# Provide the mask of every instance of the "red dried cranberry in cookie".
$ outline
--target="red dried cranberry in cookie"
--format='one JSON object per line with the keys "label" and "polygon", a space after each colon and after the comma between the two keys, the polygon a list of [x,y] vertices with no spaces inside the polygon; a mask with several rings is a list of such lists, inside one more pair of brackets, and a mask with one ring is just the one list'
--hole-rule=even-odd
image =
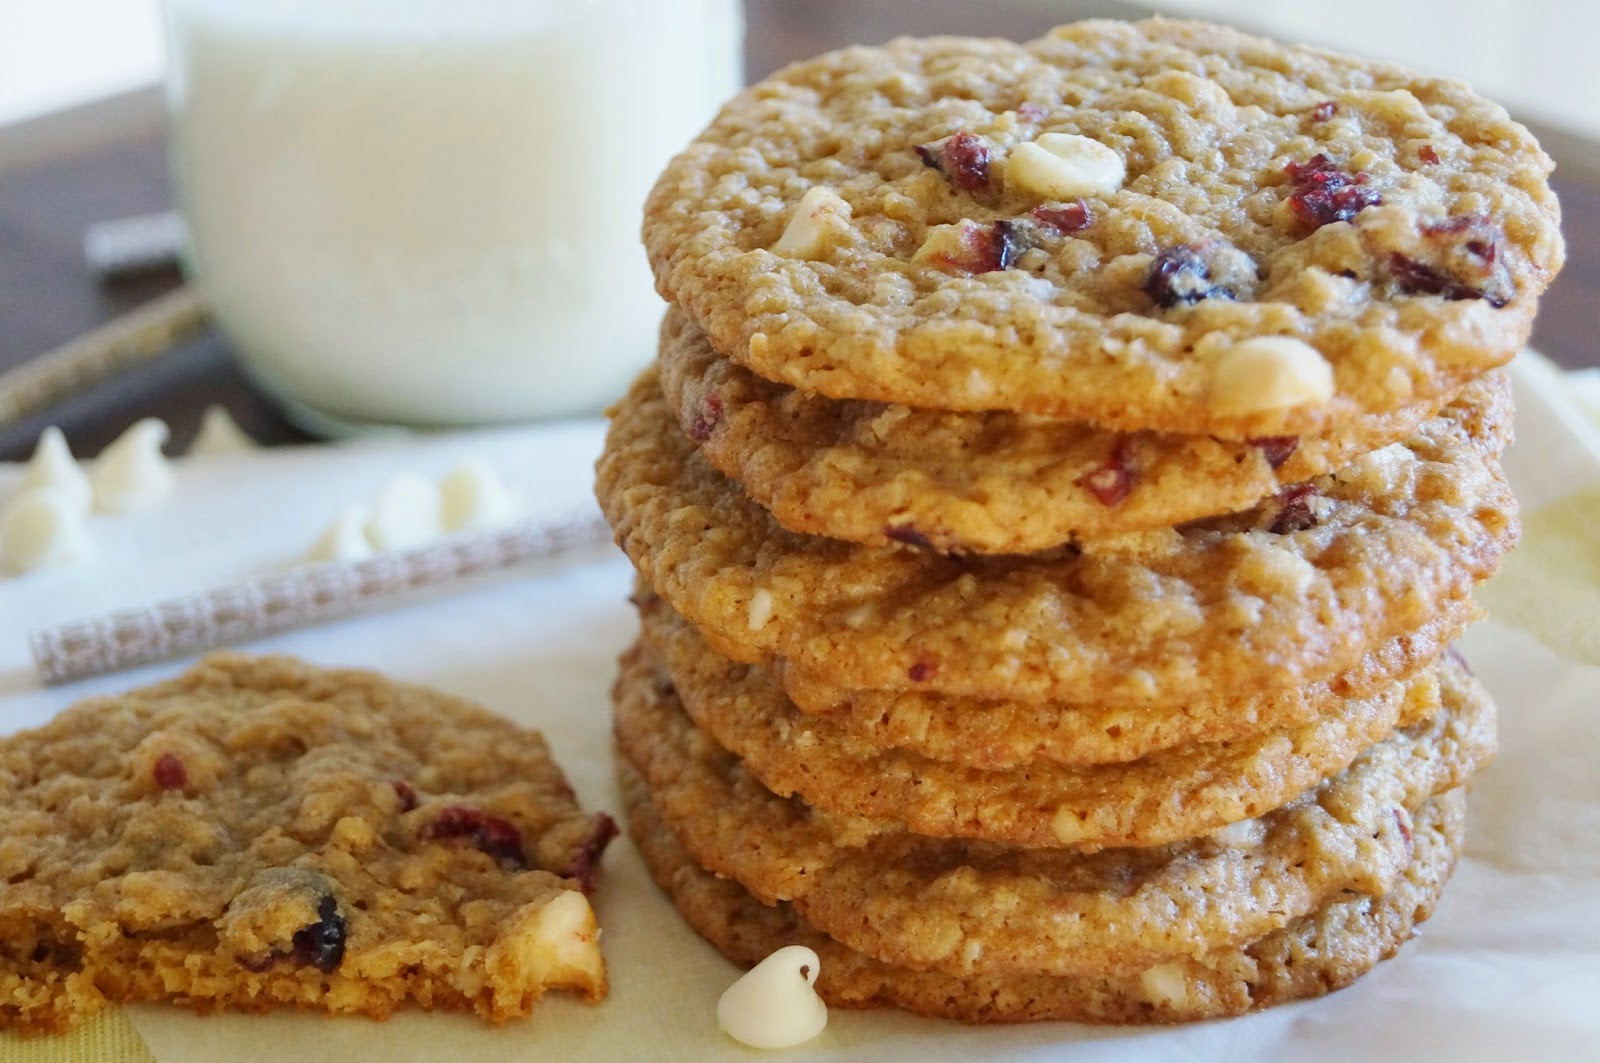
{"label": "red dried cranberry in cookie", "polygon": [[1173,247],[1160,252],[1153,261],[1141,288],[1160,308],[1167,309],[1180,303],[1189,304],[1212,298],[1234,299],[1237,295],[1231,288],[1215,283],[1213,268],[1214,244],[1204,242]]}
{"label": "red dried cranberry in cookie", "polygon": [[1313,484],[1299,484],[1286,488],[1277,495],[1278,510],[1268,530],[1275,534],[1287,534],[1309,529],[1317,525],[1318,518],[1311,506],[1311,500],[1320,493]]}
{"label": "red dried cranberry in cookie", "polygon": [[1079,200],[1071,204],[1061,207],[1037,207],[1032,212],[1032,217],[1039,226],[1057,234],[1070,234],[1084,229],[1093,221],[1085,201]]}
{"label": "red dried cranberry in cookie", "polygon": [[1435,148],[1430,144],[1425,144],[1418,150],[1419,157],[1425,165],[1439,165],[1441,160]]}
{"label": "red dried cranberry in cookie", "polygon": [[416,789],[406,780],[395,780],[392,785],[399,799],[402,812],[408,812],[415,809],[419,803]]}
{"label": "red dried cranberry in cookie", "polygon": [[1261,449],[1263,456],[1273,469],[1280,468],[1293,454],[1298,447],[1299,436],[1282,436],[1258,437],[1248,440],[1249,443]]}
{"label": "red dried cranberry in cookie", "polygon": [[296,932],[293,936],[293,948],[296,961],[315,967],[324,973],[330,973],[339,967],[345,954],[347,927],[346,919],[340,914],[336,900],[331,896],[325,896],[319,904],[318,913],[319,921]]}
{"label": "red dried cranberry in cookie", "polygon": [[931,549],[933,545],[932,541],[912,523],[905,522],[888,525],[885,529],[884,535],[891,540],[924,549]]}
{"label": "red dried cranberry in cookie", "polygon": [[1367,186],[1370,177],[1364,172],[1349,174],[1340,169],[1326,154],[1319,153],[1304,163],[1290,162],[1284,170],[1294,188],[1288,202],[1296,216],[1313,230],[1334,222],[1348,221],[1363,209],[1383,203],[1381,194]]}
{"label": "red dried cranberry in cookie", "polygon": [[911,681],[920,683],[930,680],[935,674],[937,670],[937,663],[931,660],[924,658],[913,663],[908,670],[908,677]]}
{"label": "red dried cranberry in cookie", "polygon": [[160,789],[167,791],[182,790],[187,786],[188,780],[186,768],[182,760],[169,752],[160,755],[155,761],[152,767],[153,780]]}
{"label": "red dried cranberry in cookie", "polygon": [[1137,473],[1131,463],[1131,450],[1127,436],[1118,437],[1107,460],[1081,477],[1077,482],[1093,494],[1099,502],[1109,507],[1118,505],[1128,497],[1136,483]]}
{"label": "red dried cranberry in cookie", "polygon": [[990,177],[990,154],[988,146],[982,139],[968,132],[962,131],[940,142],[917,146],[916,150],[925,165],[939,170],[958,188],[971,192],[986,188]]}
{"label": "red dried cranberry in cookie", "polygon": [[1390,273],[1404,292],[1439,295],[1448,300],[1483,299],[1496,309],[1506,305],[1515,293],[1515,286],[1499,255],[1500,232],[1488,219],[1481,215],[1462,215],[1427,225],[1421,229],[1436,262],[1428,263],[1398,252],[1391,253],[1388,263]]}
{"label": "red dried cranberry in cookie", "polygon": [[725,408],[719,394],[713,393],[708,395],[688,429],[688,435],[696,442],[708,441],[722,418]]}
{"label": "red dried cranberry in cookie", "polygon": [[593,827],[581,841],[569,864],[558,872],[565,877],[575,879],[586,894],[592,892],[595,886],[599,859],[609,844],[618,834],[618,828],[614,820],[608,815],[602,813],[597,815]]}
{"label": "red dried cranberry in cookie", "polygon": [[1312,120],[1316,122],[1324,122],[1329,120],[1338,112],[1338,105],[1336,101],[1329,100],[1320,102],[1313,107],[1310,112]]}
{"label": "red dried cranberry in cookie", "polygon": [[516,825],[501,817],[468,806],[450,806],[441,810],[435,818],[421,829],[420,837],[427,840],[444,840],[463,839],[501,864],[519,868],[528,866],[521,831]]}

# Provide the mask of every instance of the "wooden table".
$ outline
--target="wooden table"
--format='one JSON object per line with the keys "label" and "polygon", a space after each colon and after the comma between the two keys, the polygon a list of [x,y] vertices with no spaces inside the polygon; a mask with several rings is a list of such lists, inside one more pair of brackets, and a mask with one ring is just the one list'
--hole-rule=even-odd
{"label": "wooden table", "polygon": [[[83,231],[94,221],[160,209],[170,204],[158,100],[151,91],[82,111],[44,119],[0,136],[0,370],[20,363],[177,284],[175,274],[101,287],[89,274],[80,252]],[[207,403],[224,403],[255,438],[273,444],[305,439],[243,381],[220,337],[209,331],[156,363],[83,393],[36,418],[0,427],[0,459],[24,458],[44,425],[61,423],[79,454],[92,454],[139,416],[161,416],[173,426],[175,445],[183,446]],[[899,34],[966,33],[1027,39],[1066,17],[1140,16],[1141,8],[1114,0],[1087,0],[1046,7],[962,0],[748,0],[747,74],[757,78],[786,62],[850,42],[877,42]],[[1535,344],[1569,368],[1600,362],[1600,144],[1540,131],[1562,169],[1555,183],[1564,207],[1570,261],[1548,294],[1534,337]]]}

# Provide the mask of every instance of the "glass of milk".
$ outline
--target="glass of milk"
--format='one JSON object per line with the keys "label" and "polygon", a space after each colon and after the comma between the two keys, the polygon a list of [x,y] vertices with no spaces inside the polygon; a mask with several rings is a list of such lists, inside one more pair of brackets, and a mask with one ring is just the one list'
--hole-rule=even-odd
{"label": "glass of milk", "polygon": [[661,308],[637,236],[642,204],[659,169],[706,123],[739,82],[742,24],[739,0],[166,0],[173,173],[191,240],[191,271],[248,373],[303,423],[328,434],[378,425],[451,426],[591,413],[622,392],[631,376],[652,357]]}

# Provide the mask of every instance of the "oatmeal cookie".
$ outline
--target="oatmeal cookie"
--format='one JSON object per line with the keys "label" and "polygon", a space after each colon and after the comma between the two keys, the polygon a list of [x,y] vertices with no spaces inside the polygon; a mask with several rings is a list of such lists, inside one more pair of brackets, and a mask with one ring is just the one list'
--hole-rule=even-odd
{"label": "oatmeal cookie", "polygon": [[1255,940],[1348,895],[1380,897],[1394,888],[1413,856],[1413,816],[1431,796],[1464,784],[1494,751],[1494,708],[1480,687],[1453,661],[1441,669],[1443,710],[1423,726],[1397,733],[1370,749],[1346,770],[1291,804],[1213,835],[1165,846],[1083,852],[920,837],[889,821],[831,814],[773,795],[734,757],[689,721],[669,684],[631,668],[616,685],[616,732],[620,751],[644,781],[660,816],[701,867],[737,881],[762,903],[788,902],[817,929],[885,963],[950,973],[1019,972],[1071,975],[1131,974],[1174,957],[1197,957]]}
{"label": "oatmeal cookie", "polygon": [[1111,707],[1094,703],[983,701],[917,691],[858,691],[838,686],[821,675],[800,673],[775,660],[771,666],[795,707],[879,748],[901,748],[935,760],[989,770],[1004,770],[1039,761],[1076,765],[1126,762],[1189,742],[1223,742],[1258,732],[1302,725],[1341,700],[1370,697],[1396,679],[1404,679],[1434,660],[1483,613],[1469,597],[1441,604],[1441,613],[1417,631],[1404,634],[1373,650],[1353,668],[1327,680],[1284,689],[1244,691],[1218,700],[1167,706]]}
{"label": "oatmeal cookie", "polygon": [[768,379],[824,395],[943,409],[1023,411],[1102,425],[1231,438],[1324,434],[1351,418],[1439,399],[1511,357],[1527,340],[1540,294],[1564,261],[1557,203],[1546,182],[1552,164],[1527,130],[1461,83],[1195,22],[1077,22],[1027,44],[946,37],[843,49],[786,68],[737,95],[661,176],[647,203],[642,236],[662,295],[681,305],[721,352]]}
{"label": "oatmeal cookie", "polygon": [[525,1016],[547,989],[568,989],[596,1001],[607,987],[589,900],[602,850],[616,830],[607,816],[584,813],[541,737],[467,702],[366,672],[322,670],[288,658],[214,655],[175,679],[116,696],[88,699],[40,729],[0,740],[0,1027],[36,1032],[66,1029],[109,1001],[175,1000],[203,1010],[223,1006],[255,1011],[286,1005],[380,1017],[405,1003],[470,1011],[495,1022]]}
{"label": "oatmeal cookie", "polygon": [[702,334],[674,307],[663,322],[659,364],[663,393],[707,462],[738,483],[787,530],[877,545],[904,541],[954,553],[1020,553],[1041,551],[1065,543],[1163,527],[1247,508],[1285,487],[1334,470],[1361,454],[1400,441],[1437,412],[1441,402],[1424,402],[1388,414],[1359,414],[1322,436],[1287,436],[1232,442],[1204,436],[1112,431],[1056,418],[1008,412],[956,413],[872,402],[832,400],[767,381],[715,353]]}
{"label": "oatmeal cookie", "polygon": [[1284,805],[1347,766],[1361,752],[1400,726],[1413,726],[1432,716],[1440,704],[1435,669],[1421,669],[1407,683],[1387,683],[1368,697],[1337,702],[1311,720],[1296,727],[1162,751],[1132,763],[1076,767],[1031,763],[1005,772],[952,766],[899,750],[883,750],[795,710],[765,667],[732,662],[711,651],[690,626],[665,609],[643,618],[650,661],[636,655],[623,665],[644,683],[655,670],[671,682],[689,717],[744,765],[768,789],[781,796],[795,795],[821,811],[890,820],[920,835],[970,838],[1032,846],[1071,845],[1078,848],[1161,845],[1209,833]]}
{"label": "oatmeal cookie", "polygon": [[1244,513],[1035,555],[955,558],[908,546],[879,548],[790,533],[705,462],[675,423],[650,370],[618,405],[597,473],[597,495],[620,544],[649,584],[726,656],[749,662],[780,656],[793,667],[855,689],[918,689],[984,699],[1084,701],[1123,706],[1222,700],[1234,693],[1313,683],[1354,666],[1371,648],[1421,625],[1493,572],[1518,531],[1514,503],[1495,458],[1510,436],[1510,396],[1502,373],[1483,378],[1405,442],[1360,457],[1339,472],[1297,486]]}
{"label": "oatmeal cookie", "polygon": [[716,876],[697,865],[658,814],[642,781],[625,763],[620,768],[630,831],[653,877],[693,929],[736,964],[749,968],[783,945],[802,944],[815,950],[821,962],[816,988],[830,1006],[850,1008],[897,1007],[922,1015],[979,1023],[1061,1020],[1097,1023],[1171,1023],[1229,1016],[1341,989],[1397,951],[1431,915],[1463,842],[1466,792],[1460,788],[1437,795],[1421,807],[1412,823],[1413,855],[1389,891],[1380,897],[1341,897],[1275,931],[1202,958],[1166,959],[1135,974],[1093,976],[1055,976],[1025,973],[953,975],[884,964],[815,930],[791,904],[762,905],[733,880]]}

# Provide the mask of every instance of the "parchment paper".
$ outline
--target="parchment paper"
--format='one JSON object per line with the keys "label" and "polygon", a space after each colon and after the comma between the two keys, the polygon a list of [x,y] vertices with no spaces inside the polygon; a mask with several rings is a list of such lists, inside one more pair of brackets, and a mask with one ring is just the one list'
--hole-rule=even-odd
{"label": "parchment paper", "polygon": [[[1462,648],[1502,705],[1502,754],[1475,789],[1468,849],[1437,915],[1398,957],[1340,994],[1239,1019],[1162,1031],[1050,1025],[982,1029],[888,1013],[835,1012],[823,1037],[780,1058],[798,1060],[1157,1060],[1590,1059],[1600,1051],[1600,670],[1547,647],[1534,630],[1570,654],[1572,632],[1595,630],[1600,580],[1594,498],[1586,495],[1576,519],[1562,511],[1554,536],[1532,535],[1523,553],[1555,559],[1562,594],[1540,609],[1535,576],[1508,572],[1509,617],[1476,627]],[[486,455],[553,511],[585,506],[588,468],[599,442],[597,425],[211,460],[230,464],[186,469],[176,501],[130,528],[107,530],[108,559],[97,571],[0,582],[0,729],[34,724],[81,696],[147,681],[179,667],[155,667],[50,692],[33,688],[20,629],[197,587],[291,558],[339,505],[371,491],[386,471],[441,472],[465,451]],[[176,1008],[138,1007],[127,1013],[160,1063],[340,1060],[349,1063],[409,1063],[426,1060],[746,1060],[760,1054],[728,1042],[714,1026],[714,1001],[737,972],[688,930],[650,882],[630,844],[621,839],[609,852],[597,904],[613,986],[609,1000],[594,1008],[550,996],[531,1020],[495,1030],[459,1017],[404,1014],[384,1023],[296,1014],[197,1017]],[[249,649],[291,652],[321,663],[374,667],[475,699],[545,732],[586,803],[615,811],[619,806],[611,776],[606,692],[616,654],[632,637],[628,566],[606,549],[579,558],[380,615],[268,640]],[[1521,440],[1507,461],[1530,518],[1600,483],[1600,449],[1553,369],[1524,357],[1518,367]]]}

